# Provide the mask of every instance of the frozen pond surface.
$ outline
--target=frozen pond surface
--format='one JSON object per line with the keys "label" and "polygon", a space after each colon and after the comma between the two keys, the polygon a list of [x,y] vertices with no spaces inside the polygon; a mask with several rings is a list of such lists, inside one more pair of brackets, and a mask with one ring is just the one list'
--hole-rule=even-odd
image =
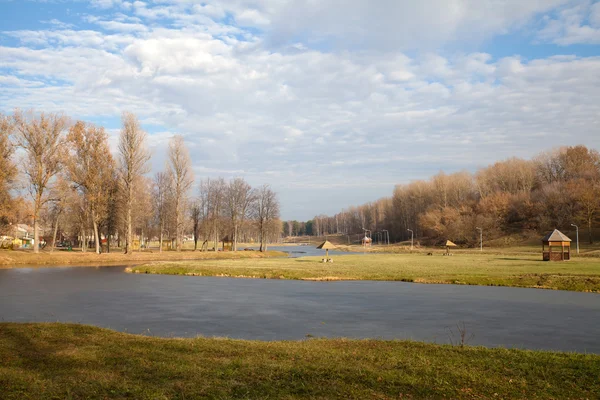
{"label": "frozen pond surface", "polygon": [[177,336],[192,337],[198,335],[267,340],[302,339],[310,335],[317,337],[408,339],[448,343],[450,328],[457,336],[456,323],[463,321],[469,334],[475,335],[468,344],[600,353],[600,294],[514,288],[416,284],[399,282],[314,282],[125,274],[122,267],[0,269],[0,320],[17,322],[54,321],[90,324],[122,331],[161,336]]}

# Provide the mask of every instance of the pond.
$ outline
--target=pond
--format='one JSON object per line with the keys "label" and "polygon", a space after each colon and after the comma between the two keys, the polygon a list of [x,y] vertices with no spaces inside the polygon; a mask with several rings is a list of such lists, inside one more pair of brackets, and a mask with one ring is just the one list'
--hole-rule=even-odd
{"label": "pond", "polygon": [[316,282],[127,274],[122,267],[63,267],[57,268],[24,268],[0,270],[0,320],[19,322],[50,321],[84,323],[133,333],[162,336],[193,337],[197,335],[266,340],[301,339],[308,337],[332,337],[406,339],[443,343],[458,340],[457,323],[464,323],[468,337],[474,335],[467,344],[478,345],[600,353],[600,294],[513,288],[358,281],[340,282]]}
{"label": "pond", "polygon": [[[284,252],[288,254],[290,258],[295,258],[309,256],[314,256],[325,257],[325,250],[321,250],[316,248],[317,244],[312,244],[308,245],[278,246],[269,246],[267,250],[279,251]],[[349,254],[363,254],[359,252],[355,252],[351,253],[343,251],[337,250],[330,250],[329,253],[330,256]],[[259,249],[259,246],[253,246],[250,248],[257,250]]]}

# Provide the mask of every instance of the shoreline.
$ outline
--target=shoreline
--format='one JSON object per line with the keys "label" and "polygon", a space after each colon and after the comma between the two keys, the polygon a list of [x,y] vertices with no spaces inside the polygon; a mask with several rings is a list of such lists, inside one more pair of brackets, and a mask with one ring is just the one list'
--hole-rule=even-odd
{"label": "shoreline", "polygon": [[288,253],[272,250],[262,253],[258,251],[214,252],[189,251],[185,250],[181,252],[135,252],[131,254],[117,253],[113,252],[98,254],[91,252],[41,252],[37,254],[23,251],[1,250],[0,255],[0,269],[48,267],[63,267],[67,266],[80,267],[118,266],[140,264],[151,262],[171,262],[217,260],[256,259],[287,257]]}
{"label": "shoreline", "polygon": [[153,262],[126,268],[125,273],[175,275],[193,277],[222,277],[246,279],[266,279],[312,281],[398,281],[425,284],[446,284],[476,286],[491,286],[554,290],[562,290],[600,294],[600,264],[591,259],[581,259],[576,262],[551,264],[536,260],[533,255],[519,258],[475,255],[460,257],[429,257],[418,254],[374,254],[367,257],[360,255],[346,255],[334,257],[334,263],[321,263],[320,257],[232,260],[228,262],[217,260],[168,262]]}

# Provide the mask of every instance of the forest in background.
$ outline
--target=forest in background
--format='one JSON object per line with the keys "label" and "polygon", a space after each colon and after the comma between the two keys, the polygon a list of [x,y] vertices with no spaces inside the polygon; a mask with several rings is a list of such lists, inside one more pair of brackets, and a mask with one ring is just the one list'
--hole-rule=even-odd
{"label": "forest in background", "polygon": [[373,202],[345,209],[332,216],[318,215],[308,222],[288,221],[283,222],[284,233],[289,236],[306,235],[322,236],[335,234],[356,235],[364,232],[363,228],[373,233],[388,230],[391,241],[403,241],[411,238],[410,229],[422,243],[437,244],[449,239],[459,244],[474,245],[479,243],[479,227],[483,230],[486,240],[515,237],[522,238],[538,236],[556,228],[566,231],[573,231],[572,223],[578,225],[580,230],[580,240],[593,241],[600,214],[600,153],[583,145],[558,148],[542,153],[530,160],[511,158],[480,169],[473,173],[464,171],[451,174],[441,172],[428,180],[420,180],[396,186],[391,197],[385,197]]}
{"label": "forest in background", "polygon": [[108,144],[108,137],[103,127],[80,121],[74,122],[64,114],[17,110],[11,115],[0,115],[0,237],[17,237],[19,224],[33,225],[33,250],[38,253],[40,244],[48,243],[53,250],[57,241],[67,240],[85,251],[90,244],[97,253],[110,250],[110,246],[117,246],[127,253],[145,246],[151,240],[158,241],[161,252],[165,241],[175,250],[181,250],[184,240],[194,240],[194,248],[208,249],[208,242],[217,250],[219,242],[226,238],[232,242],[232,250],[236,250],[239,241],[260,242],[260,251],[266,250],[267,242],[280,238],[279,201],[277,195],[267,184],[253,189],[244,179],[205,179],[195,183],[189,153],[182,136],[174,135],[169,142],[164,170],[149,177],[151,154],[147,147],[147,136],[134,113],[123,113],[117,153],[112,154]]}

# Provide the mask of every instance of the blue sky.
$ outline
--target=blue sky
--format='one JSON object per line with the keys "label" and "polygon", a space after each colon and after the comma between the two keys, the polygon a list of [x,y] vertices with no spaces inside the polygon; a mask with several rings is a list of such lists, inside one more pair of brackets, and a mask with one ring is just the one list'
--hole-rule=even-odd
{"label": "blue sky", "polygon": [[472,170],[509,156],[529,157],[556,146],[582,144],[600,149],[600,3],[586,0],[432,0],[326,1],[230,0],[197,2],[190,0],[133,1],[113,0],[71,1],[0,1],[0,111],[7,113],[17,107],[58,112],[106,126],[114,149],[122,110],[137,113],[149,135],[154,172],[163,168],[165,146],[172,134],[182,134],[189,146],[196,178],[242,176],[255,185],[270,183],[281,196],[283,218],[304,219],[391,195],[395,184],[405,183],[444,171]]}

